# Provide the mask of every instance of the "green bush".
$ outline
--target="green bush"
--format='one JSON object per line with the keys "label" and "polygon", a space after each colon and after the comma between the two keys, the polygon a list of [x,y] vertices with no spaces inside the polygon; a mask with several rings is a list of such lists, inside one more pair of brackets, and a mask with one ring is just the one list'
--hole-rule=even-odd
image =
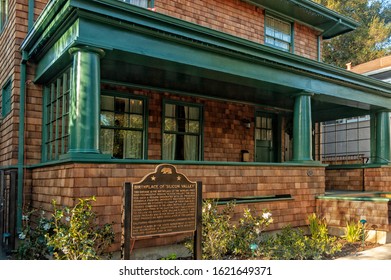
{"label": "green bush", "polygon": [[231,250],[234,255],[242,256],[243,257],[253,255],[255,250],[259,248],[261,240],[261,234],[273,221],[271,213],[264,210],[261,215],[253,215],[250,209],[246,208],[244,211],[243,217],[240,219],[238,224],[233,226],[235,231],[233,231],[234,237],[233,242]]}
{"label": "green bush", "polygon": [[91,201],[95,201],[95,197],[80,200],[73,208],[65,207],[59,210],[54,200],[53,205],[54,210],[52,223],[53,227],[53,234],[46,234],[47,244],[53,248],[54,252],[54,256],[56,259],[79,260],[87,260],[100,259],[104,252],[104,250],[110,246],[114,240],[114,234],[111,224],[105,224],[103,227],[96,225],[96,215],[92,210]]}
{"label": "green bush", "polygon": [[365,232],[365,228],[361,222],[360,221],[354,222],[355,221],[351,221],[346,223],[346,226],[344,230],[345,231],[345,235],[343,235],[343,237],[347,242],[352,243],[362,240],[363,236]]}
{"label": "green bush", "polygon": [[53,200],[53,213],[50,219],[47,219],[42,211],[35,227],[31,226],[31,216],[36,210],[31,211],[23,216],[23,231],[19,234],[20,244],[16,257],[19,259],[46,259],[51,258],[73,260],[84,260],[99,259],[104,256],[104,251],[111,245],[114,240],[114,234],[111,223],[100,227],[96,223],[96,215],[92,210],[91,202],[95,201],[95,197],[84,199],[79,199],[78,203],[72,208],[66,207],[59,209]]}
{"label": "green bush", "polygon": [[309,221],[309,230],[311,235],[307,236],[302,229],[293,229],[289,226],[284,227],[280,233],[270,237],[266,240],[262,249],[258,251],[258,255],[261,255],[271,259],[280,260],[312,260],[323,259],[331,256],[342,249],[342,245],[337,242],[337,238],[329,235],[326,220],[318,218],[314,213],[308,217]]}
{"label": "green bush", "polygon": [[[204,200],[202,208],[202,259],[212,259],[216,260],[225,258],[229,255],[235,255],[238,257],[246,257],[252,255],[259,245],[261,232],[273,221],[269,212],[265,212],[258,216],[253,216],[249,209],[245,209],[243,216],[236,225],[230,220],[236,203],[232,201],[225,205],[218,207],[217,201],[213,200]],[[190,240],[184,244],[193,253],[193,244]]]}
{"label": "green bush", "polygon": [[40,211],[40,215],[37,224],[33,225],[32,221],[32,217],[38,210],[34,209],[27,212],[22,216],[23,230],[19,235],[20,242],[16,254],[16,258],[23,260],[45,260],[50,258],[52,252],[47,244],[47,241],[44,235],[49,232],[51,228],[51,220],[46,219],[44,210]]}

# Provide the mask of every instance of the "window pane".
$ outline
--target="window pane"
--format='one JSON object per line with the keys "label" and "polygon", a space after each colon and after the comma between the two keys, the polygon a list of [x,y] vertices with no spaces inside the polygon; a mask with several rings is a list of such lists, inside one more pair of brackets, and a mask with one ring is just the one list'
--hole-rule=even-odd
{"label": "window pane", "polygon": [[166,104],[165,107],[165,116],[168,117],[176,117],[176,106],[172,104]]}
{"label": "window pane", "polygon": [[165,133],[163,137],[163,155],[162,155],[164,160],[174,160],[175,158],[175,153],[176,139],[176,135],[174,134],[169,134]]}
{"label": "window pane", "polygon": [[114,126],[114,114],[113,112],[101,111],[100,116],[100,125],[105,126]]}
{"label": "window pane", "polygon": [[137,100],[131,99],[133,100],[130,100],[131,107],[131,111],[130,112],[139,114],[143,114],[143,101],[141,100]]}
{"label": "window pane", "polygon": [[124,150],[125,154],[124,158],[135,159],[142,158],[142,132],[138,131],[126,131],[125,133],[125,137],[124,146],[125,144]]}
{"label": "window pane", "polygon": [[121,113],[130,112],[129,103],[129,99],[125,98],[120,98],[116,97],[115,100],[115,112]]}
{"label": "window pane", "polygon": [[165,128],[164,126],[165,131],[177,131],[176,120],[177,119],[170,118],[166,118],[165,121]]}
{"label": "window pane", "polygon": [[199,139],[198,136],[195,136],[185,135],[184,140],[184,159],[187,160],[198,160],[198,143]]}
{"label": "window pane", "polygon": [[187,132],[194,133],[199,133],[199,122],[197,121],[188,121],[188,127]]}
{"label": "window pane", "polygon": [[110,111],[114,111],[114,97],[108,96],[101,96],[101,109],[103,110]]}
{"label": "window pane", "polygon": [[131,128],[135,128],[142,129],[143,127],[143,116],[139,115],[130,115],[130,126]]}
{"label": "window pane", "polygon": [[113,150],[113,146],[114,142],[113,143],[114,134],[114,130],[110,129],[101,129],[100,134],[100,149],[103,154],[107,154],[112,155]]}

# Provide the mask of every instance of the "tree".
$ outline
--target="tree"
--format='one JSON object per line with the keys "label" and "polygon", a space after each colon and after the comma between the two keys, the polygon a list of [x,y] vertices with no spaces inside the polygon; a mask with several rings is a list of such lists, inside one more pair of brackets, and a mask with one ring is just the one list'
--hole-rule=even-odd
{"label": "tree", "polygon": [[387,55],[391,54],[391,5],[390,1],[376,0],[313,0],[316,2],[344,15],[352,18],[357,21],[360,25],[356,30],[340,36],[324,41],[323,46],[323,61],[333,65],[345,68],[347,63],[352,63],[352,65],[357,65]]}

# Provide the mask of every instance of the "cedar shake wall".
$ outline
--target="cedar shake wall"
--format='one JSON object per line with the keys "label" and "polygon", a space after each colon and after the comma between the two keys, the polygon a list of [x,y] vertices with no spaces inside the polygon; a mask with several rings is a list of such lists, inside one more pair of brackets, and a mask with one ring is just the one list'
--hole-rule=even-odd
{"label": "cedar shake wall", "polygon": [[[25,34],[21,34],[20,27],[15,27],[15,22],[17,22],[15,10],[17,9],[21,9],[21,7],[16,5],[16,0],[9,0],[9,8],[8,21],[0,34],[0,59],[1,63],[0,72],[0,94],[2,98],[2,90],[6,83],[11,79],[11,112],[4,118],[0,124],[0,165],[3,166],[15,165],[17,162],[17,158],[18,134],[17,136],[19,118],[18,117],[19,107],[17,103],[19,100],[19,72],[20,56],[18,46],[20,42],[19,38]],[[2,99],[0,97],[1,109],[3,108]]]}
{"label": "cedar shake wall", "polygon": [[348,190],[361,191],[365,188],[365,191],[380,192],[391,192],[391,167],[380,167],[376,168],[366,168],[364,169],[360,168],[352,169],[330,170],[326,170],[326,190]]}
{"label": "cedar shake wall", "polygon": [[[183,20],[191,22],[216,30],[223,32],[262,44],[264,44],[264,28],[265,12],[262,8],[237,0],[197,0],[193,1],[177,0],[169,1],[155,0],[155,6],[156,12],[179,18]],[[294,44],[295,54],[308,58],[316,60],[318,52],[317,47],[317,38],[319,32],[301,24],[295,22],[294,27]]]}
{"label": "cedar shake wall", "polygon": [[[237,205],[234,220],[242,215],[244,207],[248,207],[255,211],[269,210],[273,215],[273,222],[269,229],[274,230],[289,224],[294,227],[306,225],[307,216],[316,210],[315,196],[324,194],[324,167],[255,166],[183,165],[177,164],[177,171],[184,174],[192,181],[203,181],[203,198],[220,198],[254,196],[264,196],[280,194],[290,194],[293,200],[267,201],[259,203]],[[33,208],[41,207],[47,211],[51,210],[51,202],[54,198],[59,205],[72,205],[75,198],[95,196],[94,210],[98,213],[98,222],[102,224],[114,222],[114,228],[116,235],[116,241],[112,248],[112,252],[120,250],[122,200],[124,182],[138,182],[146,175],[154,171],[157,164],[83,164],[79,163],[37,168],[32,170],[32,192]],[[175,241],[174,237],[166,237],[153,240],[141,241],[136,241],[136,247],[162,245]]]}
{"label": "cedar shake wall", "polygon": [[391,202],[387,201],[380,202],[370,201],[364,201],[337,199],[316,199],[317,209],[317,214],[321,217],[325,218],[329,226],[346,227],[346,223],[352,221],[356,222],[361,220],[362,216],[365,216],[367,221],[367,228],[370,229],[375,225],[377,230],[382,230],[389,231],[391,230],[389,217],[391,213]]}

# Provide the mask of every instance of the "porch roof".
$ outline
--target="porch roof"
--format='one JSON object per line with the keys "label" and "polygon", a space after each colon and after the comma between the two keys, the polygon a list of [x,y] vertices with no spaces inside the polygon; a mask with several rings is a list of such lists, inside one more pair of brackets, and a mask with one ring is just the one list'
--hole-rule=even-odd
{"label": "porch roof", "polygon": [[391,109],[391,85],[380,81],[325,64],[207,28],[131,5],[115,0],[75,0],[61,1],[55,0],[50,2],[22,44],[25,59],[37,63],[36,82],[46,82],[72,62],[68,50],[74,46],[88,46],[104,49],[106,53],[101,63],[101,75],[103,80],[145,86],[214,98],[218,98],[248,102],[282,110],[293,110],[293,96],[298,93],[304,91],[313,93],[313,120],[318,121],[368,114],[372,110]]}

